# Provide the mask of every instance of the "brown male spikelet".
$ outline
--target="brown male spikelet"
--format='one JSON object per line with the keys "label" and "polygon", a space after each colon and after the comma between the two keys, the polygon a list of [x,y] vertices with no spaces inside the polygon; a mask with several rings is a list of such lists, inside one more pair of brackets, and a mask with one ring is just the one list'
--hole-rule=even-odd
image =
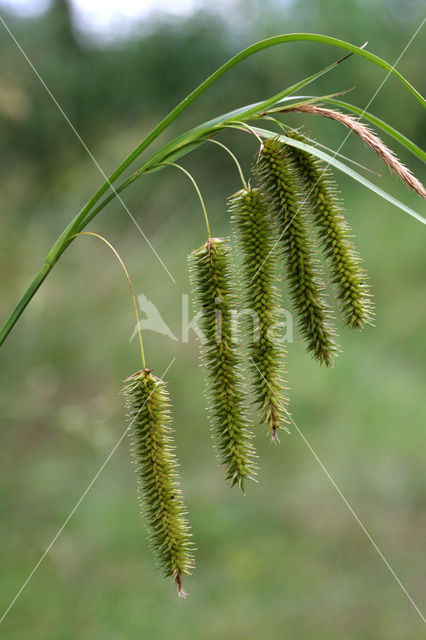
{"label": "brown male spikelet", "polygon": [[190,575],[194,566],[193,549],[189,525],[186,519],[186,508],[179,484],[178,465],[174,451],[169,398],[164,381],[156,377],[148,370],[144,369],[130,376],[125,382],[124,393],[127,399],[129,425],[132,441],[132,454],[135,459],[144,514],[147,518],[150,531],[150,540],[165,576],[172,576],[176,582],[180,596],[185,596],[182,586],[182,575]]}
{"label": "brown male spikelet", "polygon": [[311,104],[302,104],[290,108],[286,110],[317,115],[331,119],[341,123],[358,135],[361,140],[376,153],[381,160],[410,188],[423,198],[426,198],[426,190],[422,183],[407,169],[397,157],[369,127],[359,121],[359,119],[336,110],[326,108]]}
{"label": "brown male spikelet", "polygon": [[266,195],[279,231],[279,244],[282,246],[290,285],[290,291],[294,307],[297,313],[299,328],[307,344],[307,348],[320,363],[330,366],[337,351],[331,310],[325,299],[325,286],[321,278],[319,265],[313,253],[313,241],[308,231],[306,212],[298,190],[297,176],[286,146],[277,138],[268,138],[263,142],[256,164],[256,170],[260,184]]}
{"label": "brown male spikelet", "polygon": [[257,189],[245,188],[230,197],[230,210],[235,227],[237,240],[243,256],[244,300],[249,312],[255,312],[254,320],[247,319],[252,334],[249,343],[249,366],[252,373],[254,394],[263,420],[267,425],[273,440],[277,441],[277,429],[287,429],[288,413],[286,408],[288,401],[285,395],[285,387],[282,377],[284,368],[285,350],[276,334],[280,324],[279,316],[282,311],[280,295],[277,285],[279,278],[277,267],[277,256],[272,252],[276,238],[276,233],[268,213],[264,195]]}
{"label": "brown male spikelet", "polygon": [[256,467],[254,462],[255,454],[252,442],[253,435],[248,426],[249,422],[244,408],[245,396],[242,385],[241,369],[241,361],[237,350],[235,330],[231,311],[236,308],[232,285],[232,275],[230,249],[229,243],[222,239],[210,238],[201,248],[192,252],[189,258],[190,262],[191,279],[202,316],[201,325],[203,334],[202,349],[203,364],[208,377],[209,415],[220,461],[225,469],[226,479],[231,481],[232,485],[238,484],[243,491],[246,479],[254,479]]}
{"label": "brown male spikelet", "polygon": [[[353,244],[350,240],[351,232],[342,211],[334,181],[329,171],[324,168],[319,160],[307,152],[295,147],[289,147],[289,152],[293,158],[296,166],[305,188],[306,196],[311,206],[314,222],[318,229],[319,236],[332,274],[332,279],[337,288],[337,293],[345,323],[356,329],[362,329],[366,323],[372,323],[373,313],[366,273],[361,264],[361,260]],[[306,143],[304,136],[291,131],[286,134],[292,138]]]}

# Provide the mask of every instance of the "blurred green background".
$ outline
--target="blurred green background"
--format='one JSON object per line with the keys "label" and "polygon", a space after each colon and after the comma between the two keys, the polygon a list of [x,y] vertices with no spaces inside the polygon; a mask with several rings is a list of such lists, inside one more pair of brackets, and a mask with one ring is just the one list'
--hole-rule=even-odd
{"label": "blurred green background", "polygon": [[[146,333],[148,362],[160,376],[173,357],[177,358],[167,376],[172,397],[183,485],[197,548],[198,571],[185,584],[190,597],[180,602],[171,583],[163,580],[154,563],[138,511],[133,467],[130,463],[127,438],[122,442],[1,625],[0,637],[13,640],[57,638],[181,640],[334,639],[419,639],[424,631],[423,622],[295,429],[274,448],[260,430],[256,440],[260,461],[259,483],[249,487],[246,497],[224,485],[211,445],[194,334],[188,344]],[[139,366],[136,340],[128,344],[135,323],[126,282],[112,254],[93,238],[81,238],[66,252],[1,350],[0,513],[0,615],[5,610],[125,429],[121,381]],[[376,326],[362,334],[340,331],[341,354],[333,371],[312,364],[298,338],[288,346],[288,377],[293,418],[419,607],[425,607],[424,355],[425,255],[421,224],[339,174],[349,219],[369,272],[377,308]],[[293,31],[313,31],[346,39],[394,62],[422,20],[422,3],[415,1],[222,1],[215,7],[195,1],[169,11],[148,12],[137,22],[111,24],[108,33],[88,27],[78,6],[56,1],[35,15],[17,17],[13,2],[1,3],[4,18],[99,163],[108,174],[154,124],[209,73],[236,51],[262,37]],[[2,25],[0,29],[1,320],[5,319],[60,231],[102,181],[100,174]],[[199,205],[187,178],[171,168],[142,179],[124,194],[125,202],[177,281],[173,284],[119,203],[113,203],[89,227],[112,241],[128,266],[136,291],[149,296],[177,336],[181,330],[181,294],[189,291],[186,255],[203,241],[204,230]],[[262,98],[314,72],[340,55],[331,47],[297,43],[265,52],[245,62],[214,86],[173,127],[176,132],[216,114]],[[227,155],[210,145],[184,159],[183,164],[195,174],[206,200],[215,235],[229,234],[225,199],[239,187],[238,176]],[[419,103],[394,79],[389,78],[369,109],[421,144],[425,142]],[[352,58],[309,88],[317,94],[356,87],[349,99],[363,108],[385,75],[360,58]],[[423,205],[401,185],[352,136],[342,151],[382,174],[377,183],[419,211]],[[399,63],[399,70],[421,91],[425,32],[419,33]],[[347,133],[335,124],[294,116],[288,122],[302,124],[329,146],[337,148]],[[239,154],[247,175],[255,148],[251,137],[232,131],[220,138]],[[401,157],[421,179],[423,166],[399,149]]]}

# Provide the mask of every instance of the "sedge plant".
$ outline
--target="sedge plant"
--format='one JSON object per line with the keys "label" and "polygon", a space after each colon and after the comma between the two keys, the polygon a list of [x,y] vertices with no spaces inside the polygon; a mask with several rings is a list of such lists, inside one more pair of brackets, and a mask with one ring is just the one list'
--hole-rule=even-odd
{"label": "sedge plant", "polygon": [[[297,316],[299,329],[309,351],[318,362],[332,366],[338,350],[335,337],[334,312],[325,272],[329,272],[345,324],[357,330],[372,322],[372,301],[365,270],[351,237],[331,170],[338,170],[422,223],[426,220],[416,211],[387,192],[354,168],[353,162],[287,126],[286,113],[298,113],[300,117],[324,117],[348,128],[419,197],[426,198],[424,186],[399,160],[372,129],[380,130],[423,162],[426,154],[411,140],[378,117],[338,98],[340,94],[300,96],[295,94],[354,55],[394,76],[423,108],[426,100],[392,65],[366,49],[332,37],[307,33],[290,33],[262,40],[239,52],[208,77],[163,118],[110,175],[66,227],[48,253],[40,269],[0,330],[0,346],[4,343],[34,295],[70,245],[82,234],[100,236],[84,229],[126,188],[153,172],[176,166],[190,178],[201,200],[208,238],[200,239],[201,247],[192,251],[190,261],[194,294],[202,315],[202,358],[209,401],[208,412],[219,460],[230,483],[244,488],[247,480],[254,479],[257,465],[253,442],[255,423],[264,423],[275,441],[279,429],[286,431],[289,417],[284,364],[286,353],[278,337],[283,328],[280,321],[281,295],[290,301]],[[192,572],[194,564],[192,539],[178,476],[178,464],[174,449],[169,395],[164,381],[154,375],[146,364],[142,335],[139,330],[142,368],[125,379],[125,389],[132,445],[145,518],[154,552],[165,575],[173,578],[183,596],[182,577]],[[240,62],[266,49],[299,41],[311,42],[313,46],[330,46],[345,51],[345,56],[265,99],[214,117],[170,139],[151,153],[151,145],[197,98]],[[237,160],[229,149],[216,139],[220,134],[236,135],[236,131],[252,136],[255,154],[253,174],[247,184],[237,161],[244,187],[229,199],[235,240],[242,258],[238,268],[231,240],[215,237],[198,185],[186,169],[176,162],[210,140],[223,147]],[[237,341],[232,312],[246,304],[257,316],[258,340],[247,335],[244,345]],[[112,245],[104,240],[119,258],[130,286],[138,325],[139,320],[130,277]],[[326,270],[321,268],[318,253],[323,250]],[[258,415],[254,423],[250,413],[251,405],[255,405]],[[241,331],[248,335],[248,325],[244,322]],[[264,122],[271,122],[273,129],[264,129]],[[132,171],[125,180],[122,175],[131,167]]]}

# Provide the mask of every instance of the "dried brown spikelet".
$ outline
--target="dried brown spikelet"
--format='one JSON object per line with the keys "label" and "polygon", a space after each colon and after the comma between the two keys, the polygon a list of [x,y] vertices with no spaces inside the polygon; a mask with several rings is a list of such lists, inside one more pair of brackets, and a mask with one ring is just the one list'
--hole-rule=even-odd
{"label": "dried brown spikelet", "polygon": [[321,116],[329,118],[341,123],[357,134],[363,142],[373,150],[381,159],[405,184],[416,192],[421,198],[426,198],[426,189],[422,184],[401,162],[396,156],[369,127],[362,123],[356,118],[344,113],[338,111],[309,104],[302,104],[285,110],[286,112],[291,111]]}

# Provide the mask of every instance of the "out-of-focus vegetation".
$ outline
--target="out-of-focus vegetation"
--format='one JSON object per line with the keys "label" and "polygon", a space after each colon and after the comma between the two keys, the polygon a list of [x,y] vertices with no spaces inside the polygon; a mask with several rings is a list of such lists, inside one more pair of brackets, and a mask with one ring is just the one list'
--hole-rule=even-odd
{"label": "out-of-focus vegetation", "polygon": [[[211,448],[194,336],[187,345],[147,332],[146,347],[149,363],[160,376],[174,355],[177,359],[168,373],[184,487],[197,547],[198,572],[185,582],[190,598],[179,602],[173,587],[156,572],[138,511],[133,470],[129,460],[127,439],[121,444],[0,627],[5,639],[146,638],[157,640],[291,638],[418,639],[424,627],[418,615],[294,428],[277,449],[259,431],[260,481],[243,496],[224,485]],[[92,238],[81,238],[66,252],[1,350],[0,513],[1,554],[0,615],[7,606],[125,429],[121,380],[139,367],[137,342],[128,343],[134,324],[126,282],[111,254]],[[288,374],[294,419],[420,607],[426,598],[422,561],[426,514],[424,500],[424,272],[426,264],[421,224],[338,175],[361,254],[365,257],[377,305],[377,325],[361,335],[341,331],[342,353],[334,370],[324,370],[311,362],[298,338],[288,348]],[[175,103],[235,51],[260,38],[289,31],[316,31],[361,44],[368,39],[370,50],[394,63],[421,20],[421,2],[396,1],[252,2],[229,3],[230,14],[201,11],[189,19],[161,20],[142,26],[140,35],[102,47],[72,30],[67,5],[58,1],[40,19],[18,20],[5,14],[8,24],[98,162],[107,174]],[[6,31],[0,26],[1,316],[5,318],[40,264],[57,235],[103,179]],[[127,264],[135,286],[156,304],[175,333],[180,336],[181,294],[189,291],[185,256],[205,239],[200,207],[188,182],[174,169],[167,169],[142,180],[125,193],[124,200],[178,283],[173,284],[119,203],[112,203],[89,228],[111,239]],[[211,90],[175,124],[175,131],[272,93],[313,72],[337,56],[332,48],[298,43],[266,52],[240,66]],[[206,199],[215,236],[230,233],[224,199],[239,187],[238,176],[226,154],[212,146],[197,151],[183,162],[195,175]],[[424,141],[420,107],[409,93],[390,77],[369,108],[420,144]],[[350,99],[363,108],[385,75],[363,60],[352,58],[311,87],[313,93],[329,93],[355,86]],[[352,136],[342,151],[383,174],[377,182],[418,210],[422,203],[402,186]],[[424,34],[420,33],[403,57],[398,67],[417,88],[422,90]],[[336,149],[347,133],[336,125],[294,116],[288,122],[305,125],[322,141]],[[250,136],[231,131],[223,140],[242,156],[246,174],[256,147]],[[400,157],[422,178],[422,166],[403,152]]]}

